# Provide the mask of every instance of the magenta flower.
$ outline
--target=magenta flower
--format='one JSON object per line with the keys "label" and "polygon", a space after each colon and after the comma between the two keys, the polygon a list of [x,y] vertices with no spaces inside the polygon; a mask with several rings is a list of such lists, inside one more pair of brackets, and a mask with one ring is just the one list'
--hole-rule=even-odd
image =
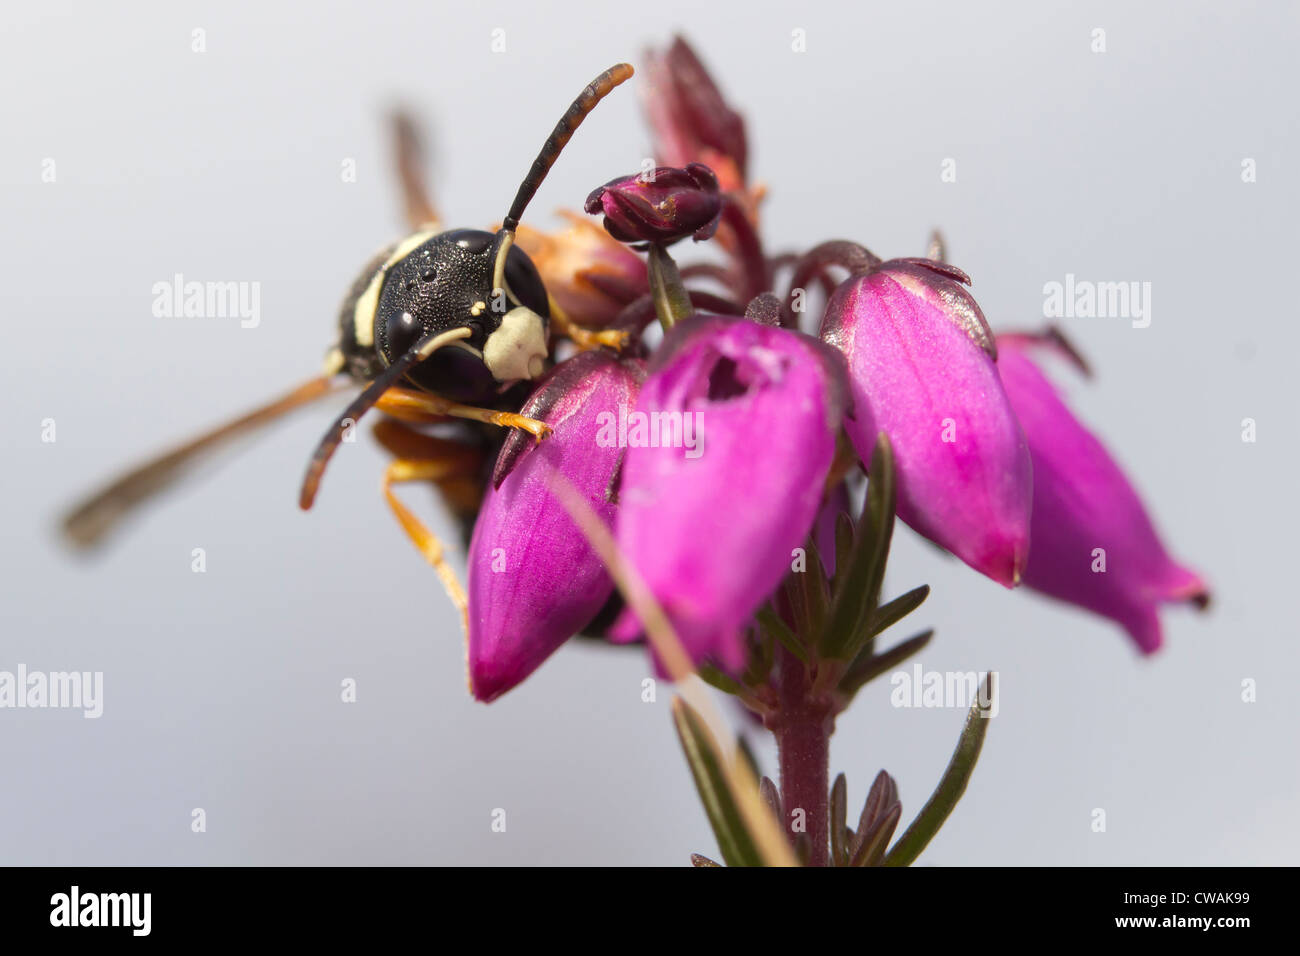
{"label": "magenta flower", "polygon": [[1028,355],[1035,348],[1051,348],[1050,340],[1020,335],[999,335],[999,370],[1005,389],[1024,430],[1033,461],[1034,477],[1031,546],[1023,581],[1033,589],[1115,620],[1128,632],[1143,653],[1152,653],[1163,644],[1157,609],[1161,603],[1181,601],[1208,602],[1208,593],[1201,577],[1172,560],[1164,548],[1137,493],[1100,441],[1074,417],[1055,389]]}
{"label": "magenta flower", "polygon": [[[845,404],[840,357],[805,335],[741,319],[710,316],[692,318],[675,326],[658,351],[635,407],[647,429],[635,437],[630,429],[616,528],[619,547],[664,609],[693,660],[711,659],[732,672],[744,665],[743,632],[755,611],[791,569],[793,551],[804,544],[817,514]],[[625,637],[638,631],[630,612],[616,630]],[[680,441],[664,429],[678,429]]]}
{"label": "magenta flower", "polygon": [[900,258],[839,285],[828,304],[821,329],[822,338],[847,355],[854,410],[845,427],[863,461],[868,461],[879,432],[887,433],[893,445],[897,471],[899,517],[924,536],[945,547],[975,569],[1009,588],[1019,582],[1028,552],[1032,477],[1029,450],[998,376],[991,333],[978,306],[962,286],[970,281],[959,269],[929,260]]}
{"label": "magenta flower", "polygon": [[522,681],[565,641],[589,623],[613,593],[613,580],[555,492],[556,476],[567,481],[608,525],[616,514],[610,491],[623,452],[618,446],[600,442],[602,424],[633,405],[643,373],[638,363],[618,361],[605,352],[589,351],[561,363],[542,381],[521,412],[551,424],[553,435],[534,448],[530,437],[517,432],[504,446],[475,525],[468,556],[468,595],[469,603],[468,666],[471,691],[477,699],[490,701]]}
{"label": "magenta flower", "polygon": [[650,242],[667,245],[693,234],[696,241],[710,238],[717,228],[722,213],[722,202],[717,179],[709,168],[698,163],[690,163],[685,168],[657,167],[650,176],[638,174],[617,178],[591,192],[585,203],[585,211],[592,214],[603,213],[605,230],[621,242]]}

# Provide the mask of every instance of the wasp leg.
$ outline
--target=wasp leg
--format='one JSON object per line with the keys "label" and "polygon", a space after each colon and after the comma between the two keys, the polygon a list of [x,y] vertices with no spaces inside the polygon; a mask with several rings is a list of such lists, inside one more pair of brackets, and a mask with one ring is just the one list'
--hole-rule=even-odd
{"label": "wasp leg", "polygon": [[415,430],[390,417],[376,423],[372,432],[377,441],[396,459],[423,460],[453,458],[464,463],[464,468],[434,482],[446,506],[459,521],[472,521],[480,507],[484,490],[482,471],[484,453],[479,446],[435,437]]}
{"label": "wasp leg", "polygon": [[621,351],[628,343],[630,336],[626,330],[606,330],[594,331],[585,329],[575,324],[551,297],[549,303],[551,328],[554,334],[568,338],[584,351],[603,346]]}
{"label": "wasp leg", "polygon": [[483,499],[486,486],[485,460],[488,454],[478,442],[449,441],[422,433],[389,417],[375,424],[373,435],[394,458],[417,461],[438,460],[453,460],[461,464],[445,477],[433,479],[433,483],[444,508],[455,521],[462,545],[467,546]]}
{"label": "wasp leg", "polygon": [[478,473],[481,465],[481,453],[476,447],[418,433],[397,422],[383,422],[375,430],[376,436],[386,448],[400,456],[386,467],[381,483],[381,489],[389,506],[407,535],[435,570],[452,602],[460,613],[463,625],[467,628],[467,597],[455,571],[447,560],[442,543],[397,496],[391,488],[396,484],[425,481],[459,487],[463,481]]}
{"label": "wasp leg", "polygon": [[402,195],[405,218],[413,231],[419,231],[439,228],[439,217],[428,195],[423,174],[424,156],[415,122],[409,114],[398,110],[391,115],[393,148]]}
{"label": "wasp leg", "polygon": [[390,388],[377,400],[376,408],[400,420],[415,423],[436,423],[452,418],[461,418],[506,427],[518,428],[531,434],[539,442],[551,433],[551,428],[543,422],[517,414],[458,404],[431,393],[400,388]]}

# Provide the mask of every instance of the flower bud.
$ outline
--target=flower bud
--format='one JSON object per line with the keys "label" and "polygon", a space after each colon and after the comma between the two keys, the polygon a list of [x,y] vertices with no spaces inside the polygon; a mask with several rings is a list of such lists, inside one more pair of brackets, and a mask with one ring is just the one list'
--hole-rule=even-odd
{"label": "flower bud", "polygon": [[604,213],[604,227],[614,238],[624,242],[648,242],[666,245],[691,235],[698,241],[712,237],[721,217],[722,201],[717,179],[709,168],[698,163],[692,163],[683,168],[657,167],[650,176],[642,174],[620,177],[596,189],[588,196],[584,209],[591,214]]}
{"label": "flower bud", "polygon": [[1176,563],[1165,550],[1136,491],[1100,441],[1078,421],[1030,356],[1031,351],[1051,348],[1049,339],[1007,334],[998,338],[1000,371],[1004,386],[1026,435],[1034,469],[1031,545],[1023,582],[1029,587],[1111,619],[1123,626],[1143,653],[1153,653],[1163,642],[1157,607],[1164,602],[1189,601],[1204,605],[1209,599],[1201,577]]}
{"label": "flower bud", "polygon": [[962,285],[970,281],[959,269],[927,260],[900,258],[840,284],[827,306],[821,336],[847,356],[854,410],[845,427],[861,459],[868,463],[879,432],[887,433],[894,448],[899,517],[918,532],[946,548],[975,569],[1010,588],[1019,581],[1028,554],[1032,474],[1028,447],[998,376],[993,338],[979,308]]}
{"label": "flower bud", "polygon": [[521,682],[571,636],[588,624],[610,597],[614,583],[593,548],[564,506],[559,481],[567,482],[607,525],[613,522],[615,509],[610,492],[622,452],[618,447],[598,440],[604,421],[634,404],[643,372],[637,363],[619,361],[603,351],[585,351],[558,365],[540,382],[520,413],[548,423],[554,432],[534,448],[531,437],[511,435],[502,450],[492,486],[488,489],[473,532],[468,557],[468,666],[471,691],[476,698],[488,702]]}
{"label": "flower bud", "polygon": [[[664,341],[638,397],[636,411],[649,430],[633,439],[631,430],[621,479],[616,538],[621,550],[666,614],[691,657],[697,662],[708,659],[735,673],[745,662],[744,628],[790,569],[795,549],[802,547],[817,515],[842,418],[845,392],[841,357],[806,335],[735,318],[697,316],[676,324]],[[640,631],[630,613],[615,630],[625,639]],[[666,423],[682,441],[664,433]]]}

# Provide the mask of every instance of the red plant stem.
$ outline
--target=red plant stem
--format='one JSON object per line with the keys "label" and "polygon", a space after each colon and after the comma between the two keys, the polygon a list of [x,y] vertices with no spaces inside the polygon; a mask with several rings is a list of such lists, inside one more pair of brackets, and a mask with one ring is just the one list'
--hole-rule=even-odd
{"label": "red plant stem", "polygon": [[[813,696],[811,679],[803,662],[781,648],[777,712],[769,719],[778,747],[784,825],[793,842],[802,837],[797,827],[801,818],[811,849],[809,866],[828,866],[829,790],[829,744],[833,726],[833,716],[830,704]],[[793,812],[798,809],[804,810],[802,815]]]}
{"label": "red plant stem", "polygon": [[852,276],[861,274],[880,264],[882,260],[869,250],[859,244],[843,240],[832,240],[820,244],[796,259],[784,305],[782,324],[787,327],[798,327],[797,318],[793,310],[793,297],[796,289],[805,289],[810,282],[819,279],[823,282],[828,298],[835,286],[826,273],[832,267],[839,267],[848,271]]}
{"label": "red plant stem", "polygon": [[758,235],[743,208],[737,201],[729,197],[724,197],[722,221],[731,231],[736,241],[733,257],[742,270],[744,281],[741,298],[745,302],[762,292],[769,291],[771,283],[768,263]]}

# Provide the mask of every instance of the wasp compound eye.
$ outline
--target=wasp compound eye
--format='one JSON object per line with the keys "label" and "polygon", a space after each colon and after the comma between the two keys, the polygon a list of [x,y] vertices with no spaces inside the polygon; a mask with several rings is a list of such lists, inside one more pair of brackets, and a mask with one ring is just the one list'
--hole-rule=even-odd
{"label": "wasp compound eye", "polygon": [[441,237],[445,243],[453,244],[463,251],[472,255],[481,255],[486,253],[491,246],[494,237],[493,233],[476,229],[456,229],[444,233]]}
{"label": "wasp compound eye", "polygon": [[390,355],[399,355],[409,350],[421,337],[423,333],[421,324],[409,311],[391,312],[384,320],[385,327],[383,331],[384,340]]}
{"label": "wasp compound eye", "polygon": [[550,318],[549,304],[545,287],[537,269],[527,254],[514,245],[509,251],[505,272],[505,278],[510,292],[518,302],[545,318]]}

